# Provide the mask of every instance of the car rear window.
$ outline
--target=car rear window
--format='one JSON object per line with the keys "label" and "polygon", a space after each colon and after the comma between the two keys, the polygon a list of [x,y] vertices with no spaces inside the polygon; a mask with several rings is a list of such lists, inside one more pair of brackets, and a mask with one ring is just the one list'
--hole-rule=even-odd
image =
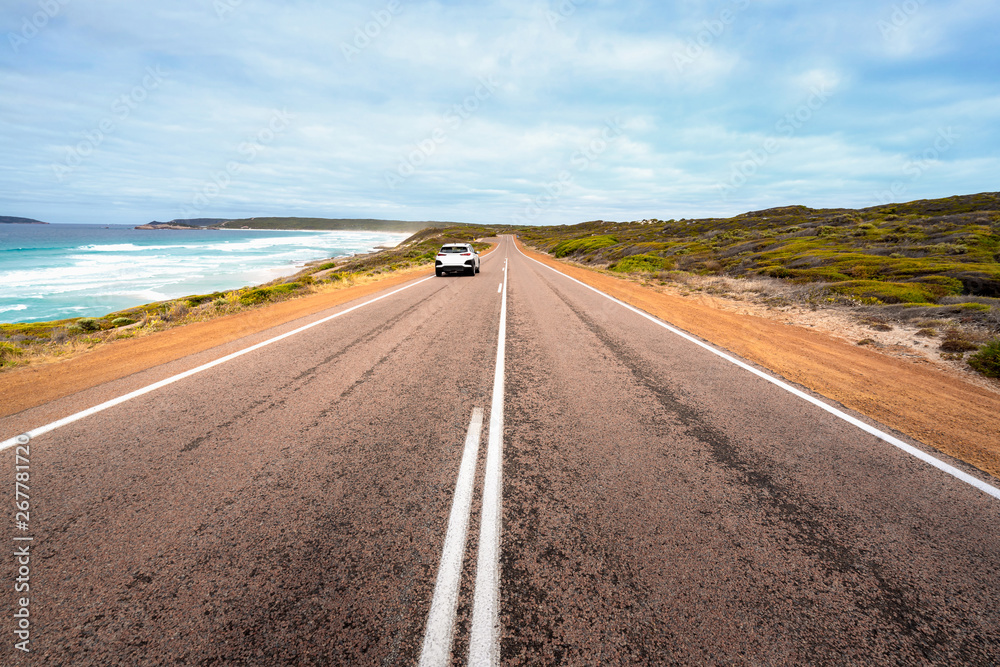
{"label": "car rear window", "polygon": [[469,252],[468,248],[463,246],[444,246],[440,252],[443,253],[458,253]]}

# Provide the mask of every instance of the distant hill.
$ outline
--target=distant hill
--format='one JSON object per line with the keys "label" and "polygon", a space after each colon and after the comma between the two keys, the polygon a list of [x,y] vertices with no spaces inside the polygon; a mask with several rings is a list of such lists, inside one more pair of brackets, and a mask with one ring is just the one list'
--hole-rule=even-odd
{"label": "distant hill", "polygon": [[49,223],[27,218],[7,216],[0,216],[0,224],[49,224]]}
{"label": "distant hill", "polygon": [[386,220],[368,219],[337,219],[286,217],[256,217],[252,218],[223,221],[219,226],[225,228],[323,230],[344,231],[371,231],[413,233],[429,228],[440,228],[467,224],[450,222]]}

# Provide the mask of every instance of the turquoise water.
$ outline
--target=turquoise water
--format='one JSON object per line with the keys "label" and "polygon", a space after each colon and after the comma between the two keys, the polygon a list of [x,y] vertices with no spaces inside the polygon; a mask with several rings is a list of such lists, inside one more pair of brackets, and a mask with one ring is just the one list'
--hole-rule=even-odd
{"label": "turquoise water", "polygon": [[141,304],[259,284],[294,272],[307,261],[370,251],[378,245],[394,246],[409,235],[377,232],[349,232],[237,230],[136,230],[130,226],[75,225],[65,224],[38,225],[0,224],[0,322],[28,322],[101,315]]}

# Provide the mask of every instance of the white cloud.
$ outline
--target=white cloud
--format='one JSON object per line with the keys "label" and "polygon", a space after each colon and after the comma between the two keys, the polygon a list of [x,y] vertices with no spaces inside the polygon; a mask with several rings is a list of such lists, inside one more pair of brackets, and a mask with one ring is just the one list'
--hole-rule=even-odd
{"label": "white cloud", "polygon": [[[244,1],[222,18],[203,0],[188,0],[163,8],[110,0],[96,4],[67,3],[65,14],[20,49],[0,51],[0,111],[6,163],[0,174],[0,213],[55,219],[116,215],[121,223],[173,215],[232,160],[244,165],[209,203],[212,214],[295,211],[323,215],[392,213],[394,217],[457,219],[467,214],[503,222],[567,169],[574,182],[546,212],[546,220],[564,222],[603,217],[688,217],[757,205],[863,199],[895,177],[907,157],[921,152],[939,127],[956,126],[966,138],[906,190],[915,197],[950,184],[957,192],[994,188],[989,175],[1000,171],[1000,99],[995,94],[993,26],[1000,10],[984,0],[962,0],[945,7],[926,3],[888,38],[881,35],[876,24],[892,7],[854,1],[823,6],[757,1],[742,8],[719,29],[724,5],[585,2],[553,24],[548,2],[406,2],[350,60],[342,52],[387,4]],[[135,88],[151,65],[170,73],[163,86],[149,93],[62,183],[53,178],[51,166],[107,117],[115,100]],[[777,133],[782,145],[727,202],[719,202],[716,185],[743,156]],[[295,120],[248,161],[239,148],[266,128],[272,113],[286,108]],[[623,131],[582,170],[574,159],[613,118]],[[800,110],[817,88],[831,93],[788,137],[777,128],[781,119]],[[385,176],[413,155],[420,163],[398,188],[387,187]],[[454,110],[477,92],[485,76],[492,91],[456,124]],[[3,26],[14,26],[34,2],[16,2],[2,13]]]}

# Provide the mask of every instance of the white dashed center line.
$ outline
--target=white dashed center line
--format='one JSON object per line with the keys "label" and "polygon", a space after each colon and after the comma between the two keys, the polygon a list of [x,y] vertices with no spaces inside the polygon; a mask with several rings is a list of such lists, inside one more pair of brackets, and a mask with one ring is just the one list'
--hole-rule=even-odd
{"label": "white dashed center line", "polygon": [[420,662],[420,667],[435,667],[449,665],[451,661],[451,648],[470,510],[483,417],[483,408],[475,408],[469,426],[462,458],[435,588],[426,628]]}
{"label": "white dashed center line", "polygon": [[499,665],[499,568],[502,492],[502,440],[503,428],[505,348],[507,309],[507,260],[505,260],[497,352],[489,428],[480,528],[479,548],[470,641],[469,666]]}
{"label": "white dashed center line", "polygon": [[[501,525],[502,483],[502,449],[506,327],[507,315],[507,262],[505,258],[503,281],[500,285],[501,301],[496,358],[490,412],[480,526],[479,546],[472,612],[468,665],[499,665],[499,560]],[[427,622],[419,665],[423,667],[444,667],[452,663],[451,653],[458,600],[461,587],[462,568],[484,410],[475,407],[468,430],[436,583]]]}

